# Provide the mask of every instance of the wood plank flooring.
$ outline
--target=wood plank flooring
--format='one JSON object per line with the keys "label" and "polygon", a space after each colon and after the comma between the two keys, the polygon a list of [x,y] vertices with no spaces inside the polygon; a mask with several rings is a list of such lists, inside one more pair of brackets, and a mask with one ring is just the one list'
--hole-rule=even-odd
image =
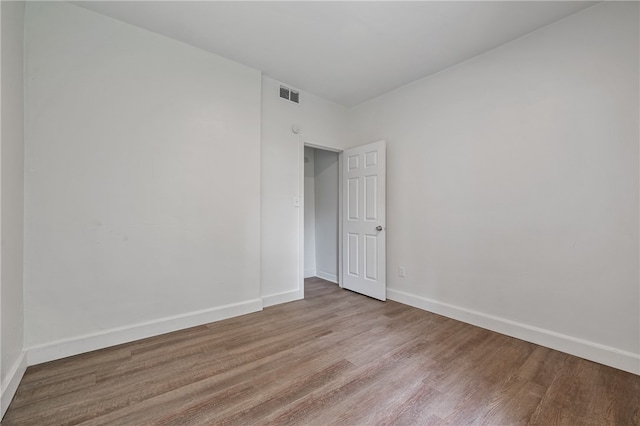
{"label": "wood plank flooring", "polygon": [[306,299],[268,308],[264,311],[35,366],[29,367],[1,425],[278,425],[526,425],[638,425],[640,420],[640,377],[628,373],[390,301],[384,303],[346,291],[318,278],[306,280]]}

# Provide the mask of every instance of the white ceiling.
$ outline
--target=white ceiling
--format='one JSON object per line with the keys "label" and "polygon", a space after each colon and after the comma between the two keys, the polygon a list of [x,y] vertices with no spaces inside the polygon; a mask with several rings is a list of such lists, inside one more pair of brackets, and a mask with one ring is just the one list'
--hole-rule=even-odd
{"label": "white ceiling", "polygon": [[346,106],[353,106],[422,77],[430,75],[574,13],[596,3],[577,1],[525,1],[503,2],[467,1],[453,2],[439,1],[417,2],[245,2],[183,1],[91,1],[74,3],[86,8],[212,52],[260,70],[272,78]]}

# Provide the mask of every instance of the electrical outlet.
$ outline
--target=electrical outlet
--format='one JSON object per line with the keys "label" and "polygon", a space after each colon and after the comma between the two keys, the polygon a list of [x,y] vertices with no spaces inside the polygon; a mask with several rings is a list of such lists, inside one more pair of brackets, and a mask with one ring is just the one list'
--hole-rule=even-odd
{"label": "electrical outlet", "polygon": [[399,277],[400,277],[404,278],[405,276],[406,270],[405,272],[405,267],[401,266],[399,266],[398,269],[398,273]]}

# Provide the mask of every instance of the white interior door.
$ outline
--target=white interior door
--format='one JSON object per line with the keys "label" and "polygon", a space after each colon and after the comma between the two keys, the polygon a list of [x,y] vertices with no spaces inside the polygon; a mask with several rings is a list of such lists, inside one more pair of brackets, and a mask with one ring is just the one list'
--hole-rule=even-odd
{"label": "white interior door", "polygon": [[386,141],[380,141],[343,151],[343,175],[342,180],[344,201],[343,206],[343,237],[342,241],[343,271],[343,287],[356,292],[381,300],[386,300]]}

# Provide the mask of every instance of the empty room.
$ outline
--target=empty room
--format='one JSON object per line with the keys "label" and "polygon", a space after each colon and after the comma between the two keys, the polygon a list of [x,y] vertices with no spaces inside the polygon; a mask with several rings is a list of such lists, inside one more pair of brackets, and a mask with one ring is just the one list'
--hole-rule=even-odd
{"label": "empty room", "polygon": [[640,4],[635,1],[290,1],[4,1],[0,1],[0,402],[2,425],[640,425]]}

